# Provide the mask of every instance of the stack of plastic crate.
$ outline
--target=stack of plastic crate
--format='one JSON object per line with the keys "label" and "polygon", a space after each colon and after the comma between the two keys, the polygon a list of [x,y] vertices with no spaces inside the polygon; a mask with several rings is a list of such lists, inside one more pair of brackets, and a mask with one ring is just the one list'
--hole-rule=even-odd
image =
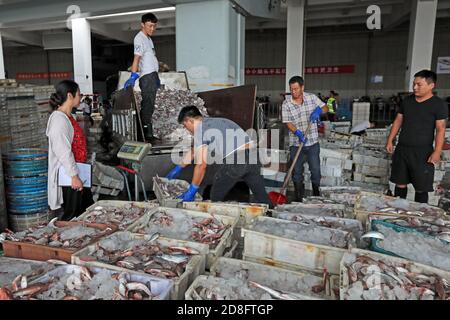
{"label": "stack of plastic crate", "polygon": [[31,88],[21,87],[5,87],[0,89],[2,91],[5,101],[3,106],[2,118],[7,119],[3,121],[3,134],[10,138],[9,142],[6,143],[7,147],[11,149],[31,147],[35,147],[40,145],[40,136],[38,135],[39,123],[33,91]]}
{"label": "stack of plastic crate", "polygon": [[[335,147],[331,144],[326,144],[325,146],[321,145],[320,154],[321,177],[320,186],[339,186],[344,185],[351,180],[352,170],[351,149],[346,149]],[[311,182],[310,184],[311,174],[308,165],[305,163],[305,187],[307,190],[311,190]]]}
{"label": "stack of plastic crate", "polygon": [[55,88],[52,86],[37,86],[33,88],[34,98],[37,110],[37,115],[39,126],[36,133],[40,136],[40,147],[46,149],[48,148],[48,140],[46,136],[46,128],[48,120],[51,110],[49,103],[51,94],[55,92]]}
{"label": "stack of plastic crate", "polygon": [[383,149],[379,148],[357,147],[359,148],[354,149],[352,156],[354,164],[353,181],[360,182],[387,185],[389,180],[391,165],[390,157]]}

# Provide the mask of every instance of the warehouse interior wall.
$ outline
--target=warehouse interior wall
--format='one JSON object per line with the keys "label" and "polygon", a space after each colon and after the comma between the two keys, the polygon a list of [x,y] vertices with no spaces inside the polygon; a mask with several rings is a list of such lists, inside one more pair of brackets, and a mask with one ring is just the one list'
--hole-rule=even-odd
{"label": "warehouse interior wall", "polygon": [[[366,95],[387,97],[403,91],[408,40],[408,23],[393,31],[377,33],[373,33],[357,31],[333,32],[326,33],[320,30],[306,33],[306,67],[319,66],[355,64],[355,73],[351,74],[305,75],[306,91],[327,95],[330,90],[336,90],[342,98],[354,98]],[[15,78],[17,73],[26,72],[54,72],[73,71],[72,49],[54,50],[45,50],[36,47],[24,46],[22,47],[4,47],[6,70],[9,78]],[[267,30],[247,30],[245,55],[246,67],[284,67],[286,56],[286,29],[269,29]],[[106,42],[100,45],[98,40],[93,47],[93,61],[94,90],[103,92],[105,86],[101,84],[108,76],[115,74],[120,70],[126,70],[131,62],[133,55],[133,45]],[[284,90],[284,75],[251,76],[246,75],[246,84],[255,83],[258,87],[258,96],[270,96],[272,102],[280,101],[280,95]],[[450,23],[437,20],[431,69],[436,70],[437,56],[450,56]],[[159,60],[169,65],[173,71],[176,63],[175,35],[154,37],[156,51]],[[437,91],[439,96],[444,97],[450,96],[450,75],[439,74],[438,78]],[[55,84],[61,79],[33,79],[33,80],[20,81],[38,85]],[[383,76],[383,83],[371,83],[370,78],[376,75]]]}
{"label": "warehouse interior wall", "polygon": [[[18,73],[37,73],[60,72],[73,72],[73,64],[72,49],[46,50],[42,48],[29,46],[19,46],[17,47],[4,47],[4,53],[5,67],[8,78],[16,78]],[[55,79],[36,79],[18,80],[22,83],[27,83],[35,85],[53,85],[59,82],[61,79],[53,78]]]}
{"label": "warehouse interior wall", "polygon": [[[336,90],[342,98],[354,98],[366,95],[387,98],[399,92],[403,92],[408,41],[408,24],[397,30],[379,33],[359,32],[352,32],[306,33],[306,67],[314,66],[343,65],[351,64],[355,65],[355,72],[351,74],[311,74],[305,75],[305,91],[327,95],[332,90]],[[246,58],[246,67],[281,67],[285,66],[286,44],[286,29],[273,29],[271,30],[255,30],[247,31]],[[280,93],[284,92],[284,76],[252,76],[246,75],[246,83],[255,83],[258,87],[258,96],[269,96],[274,102],[280,99]],[[450,30],[448,22],[437,20],[431,69],[436,71],[437,57],[442,56],[450,56]],[[442,97],[450,96],[450,74],[438,74],[437,93]],[[371,77],[377,75],[383,76],[383,83],[371,83]]]}

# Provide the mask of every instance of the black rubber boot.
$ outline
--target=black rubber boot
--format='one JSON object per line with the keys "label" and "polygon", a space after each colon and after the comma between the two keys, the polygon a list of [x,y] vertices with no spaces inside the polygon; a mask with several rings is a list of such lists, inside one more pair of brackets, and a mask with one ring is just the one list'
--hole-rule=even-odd
{"label": "black rubber boot", "polygon": [[415,202],[424,203],[428,203],[428,192],[417,192],[416,190],[415,195]]}
{"label": "black rubber boot", "polygon": [[403,199],[406,199],[407,195],[407,190],[408,192],[407,188],[400,188],[396,186],[395,188],[394,195],[395,197],[399,197]]}
{"label": "black rubber boot", "polygon": [[319,185],[314,185],[313,183],[312,187],[313,191],[313,196],[318,197],[320,197],[320,194]]}
{"label": "black rubber boot", "polygon": [[295,201],[298,202],[302,202],[305,192],[305,188],[304,183],[294,182],[295,196]]}
{"label": "black rubber boot", "polygon": [[146,141],[150,142],[154,139],[153,135],[152,124],[150,123],[151,124],[147,124],[143,125],[143,127],[144,137]]}

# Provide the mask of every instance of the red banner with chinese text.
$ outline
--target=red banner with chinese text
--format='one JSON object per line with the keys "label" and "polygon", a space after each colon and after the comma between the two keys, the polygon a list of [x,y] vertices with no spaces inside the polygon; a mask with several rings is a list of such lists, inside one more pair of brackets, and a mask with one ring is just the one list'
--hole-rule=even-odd
{"label": "red banner with chinese text", "polygon": [[[305,74],[347,74],[355,72],[355,65],[339,65],[335,66],[321,66],[305,67]],[[286,68],[269,68],[265,67],[263,68],[254,67],[250,68],[246,68],[245,71],[246,76],[261,76],[286,75]]]}
{"label": "red banner with chinese text", "polygon": [[16,75],[16,79],[19,80],[41,79],[46,79],[51,78],[55,79],[56,78],[62,79],[66,78],[70,78],[72,74],[72,72],[53,72],[47,73],[43,72],[45,73],[17,73]]}

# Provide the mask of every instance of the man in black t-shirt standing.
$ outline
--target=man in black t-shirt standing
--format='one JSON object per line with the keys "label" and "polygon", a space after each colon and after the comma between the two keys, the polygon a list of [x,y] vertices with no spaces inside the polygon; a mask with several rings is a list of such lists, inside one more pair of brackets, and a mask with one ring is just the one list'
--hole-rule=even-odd
{"label": "man in black t-shirt standing", "polygon": [[411,182],[416,191],[415,196],[415,202],[428,203],[428,192],[433,191],[434,171],[434,165],[438,163],[440,159],[445,137],[446,121],[448,117],[448,109],[443,100],[436,96],[432,92],[436,84],[437,77],[435,72],[428,70],[422,70],[414,75],[414,94],[404,99],[396,116],[387,140],[386,149],[388,153],[393,153],[393,141],[400,129],[399,141],[392,159],[392,170],[390,181],[396,184],[395,191],[395,196],[405,199],[407,195],[407,185]]}

